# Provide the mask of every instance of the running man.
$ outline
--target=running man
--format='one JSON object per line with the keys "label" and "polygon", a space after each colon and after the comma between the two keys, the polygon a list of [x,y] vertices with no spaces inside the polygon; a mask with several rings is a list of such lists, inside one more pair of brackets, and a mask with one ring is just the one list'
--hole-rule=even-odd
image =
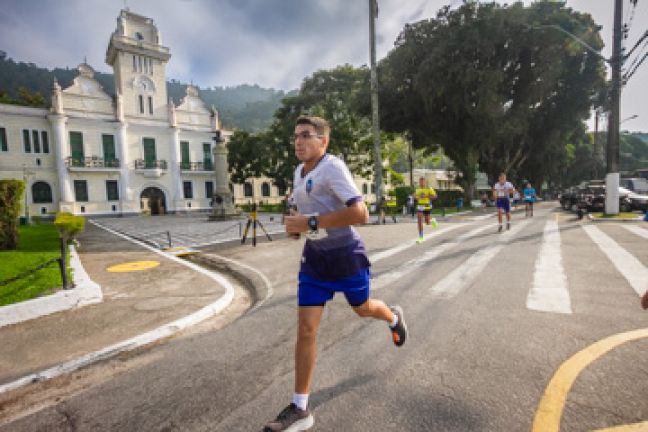
{"label": "running man", "polygon": [[533,205],[537,197],[536,190],[532,187],[530,182],[527,182],[525,189],[523,191],[525,206],[525,217],[529,217],[529,216],[533,217]]}
{"label": "running man", "polygon": [[364,243],[352,225],[367,222],[369,218],[367,209],[347,167],[340,159],[326,153],[329,142],[330,125],[323,118],[301,116],[296,122],[294,139],[296,156],[302,162],[295,171],[293,187],[293,196],[298,212],[285,218],[286,232],[293,237],[305,232],[307,238],[303,250],[298,280],[298,326],[295,350],[295,378],[292,402],[280,412],[276,419],[267,423],[264,428],[265,432],[290,431],[305,431],[315,423],[308,407],[308,401],[317,353],[316,338],[325,304],[338,292],[342,292],[353,309],[360,317],[370,317],[388,322],[393,343],[397,346],[402,346],[408,336],[402,309],[398,306],[389,307],[382,301],[370,298],[369,273],[369,264]]}
{"label": "running man", "polygon": [[[415,191],[414,195],[417,201],[417,214],[418,230],[419,236],[417,240],[417,244],[423,242],[423,218],[428,226],[431,224],[430,214],[432,209],[432,205],[431,201],[437,198],[437,195],[434,189],[427,186],[427,180],[422,176],[419,180],[419,186]],[[438,225],[436,219],[432,218],[432,225],[435,229]]]}
{"label": "running man", "polygon": [[508,231],[510,228],[510,222],[511,218],[510,213],[510,196],[515,190],[512,184],[506,180],[506,173],[500,173],[499,180],[493,187],[493,199],[496,200],[496,205],[498,213],[498,221],[499,223],[498,232],[502,232],[502,212],[506,212],[506,218],[507,222],[506,227]]}

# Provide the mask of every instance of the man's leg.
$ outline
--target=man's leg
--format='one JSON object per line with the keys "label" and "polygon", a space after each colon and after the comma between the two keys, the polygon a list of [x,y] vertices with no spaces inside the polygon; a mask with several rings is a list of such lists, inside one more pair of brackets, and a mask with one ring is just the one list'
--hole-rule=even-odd
{"label": "man's leg", "polygon": [[300,307],[298,314],[298,335],[295,350],[295,393],[300,394],[309,394],[313,372],[315,367],[317,351],[316,339],[324,307],[320,306],[310,306],[308,307]]}
{"label": "man's leg", "polygon": [[423,213],[419,211],[418,213],[417,211],[417,221],[419,238],[418,239],[419,242],[422,241],[423,235]]}
{"label": "man's leg", "polygon": [[369,317],[385,321],[389,323],[389,327],[391,332],[394,344],[399,347],[403,345],[407,337],[407,326],[404,321],[403,312],[402,308],[399,306],[389,307],[383,302],[379,300],[369,298],[366,302],[358,306],[353,306],[354,311],[361,317]]}

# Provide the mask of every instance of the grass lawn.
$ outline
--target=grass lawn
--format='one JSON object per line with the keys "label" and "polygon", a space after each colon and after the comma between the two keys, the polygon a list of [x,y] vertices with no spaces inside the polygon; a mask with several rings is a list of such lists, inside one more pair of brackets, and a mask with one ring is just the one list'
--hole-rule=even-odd
{"label": "grass lawn", "polygon": [[609,215],[602,212],[593,212],[595,213],[591,213],[591,214],[593,218],[610,219],[636,219],[640,217],[641,217],[641,215],[637,213],[627,212],[620,212],[619,214],[615,215]]}
{"label": "grass lawn", "polygon": [[[30,270],[49,260],[60,256],[59,236],[54,224],[38,224],[38,225],[19,226],[19,242],[18,249],[13,251],[0,251],[0,281],[8,279]],[[62,281],[58,262],[54,262],[46,267],[22,279],[0,286],[0,306],[19,302],[53,292],[62,287]],[[71,273],[68,266],[68,275],[69,281]]]}

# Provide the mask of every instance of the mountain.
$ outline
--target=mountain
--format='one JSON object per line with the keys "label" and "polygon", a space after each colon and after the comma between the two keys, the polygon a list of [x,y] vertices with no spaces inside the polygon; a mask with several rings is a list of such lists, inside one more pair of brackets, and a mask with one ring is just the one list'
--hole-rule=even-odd
{"label": "mountain", "polygon": [[[224,127],[230,129],[240,129],[250,132],[258,132],[268,127],[272,121],[274,112],[281,106],[281,100],[289,94],[281,90],[270,89],[252,85],[245,84],[233,87],[223,87],[199,88],[200,94],[202,98],[208,106],[212,105],[218,110]],[[47,106],[49,106],[53,81],[55,77],[63,89],[69,86],[78,74],[76,68],[56,68],[51,70],[39,67],[33,63],[17,62],[7,56],[6,52],[0,50],[0,94],[4,92],[14,99],[19,99],[19,89],[24,88],[33,93],[40,93],[45,99]],[[172,79],[167,82],[167,94],[177,104],[184,95],[188,84]],[[103,87],[107,94],[114,95],[114,79],[112,74],[96,72],[94,77]]]}

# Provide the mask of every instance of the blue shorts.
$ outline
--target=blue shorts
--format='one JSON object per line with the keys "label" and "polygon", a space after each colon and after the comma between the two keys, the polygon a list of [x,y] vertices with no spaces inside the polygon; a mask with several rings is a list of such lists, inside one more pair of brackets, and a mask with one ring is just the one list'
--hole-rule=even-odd
{"label": "blue shorts", "polygon": [[496,205],[497,209],[502,209],[507,213],[511,212],[510,211],[510,200],[507,198],[497,198]]}
{"label": "blue shorts", "polygon": [[298,304],[300,307],[307,306],[324,306],[327,301],[331,300],[336,292],[343,292],[348,302],[352,307],[360,306],[368,300],[370,291],[370,282],[369,284],[370,272],[368,267],[354,275],[332,281],[326,281],[320,280],[302,272],[299,273],[298,298]]}

